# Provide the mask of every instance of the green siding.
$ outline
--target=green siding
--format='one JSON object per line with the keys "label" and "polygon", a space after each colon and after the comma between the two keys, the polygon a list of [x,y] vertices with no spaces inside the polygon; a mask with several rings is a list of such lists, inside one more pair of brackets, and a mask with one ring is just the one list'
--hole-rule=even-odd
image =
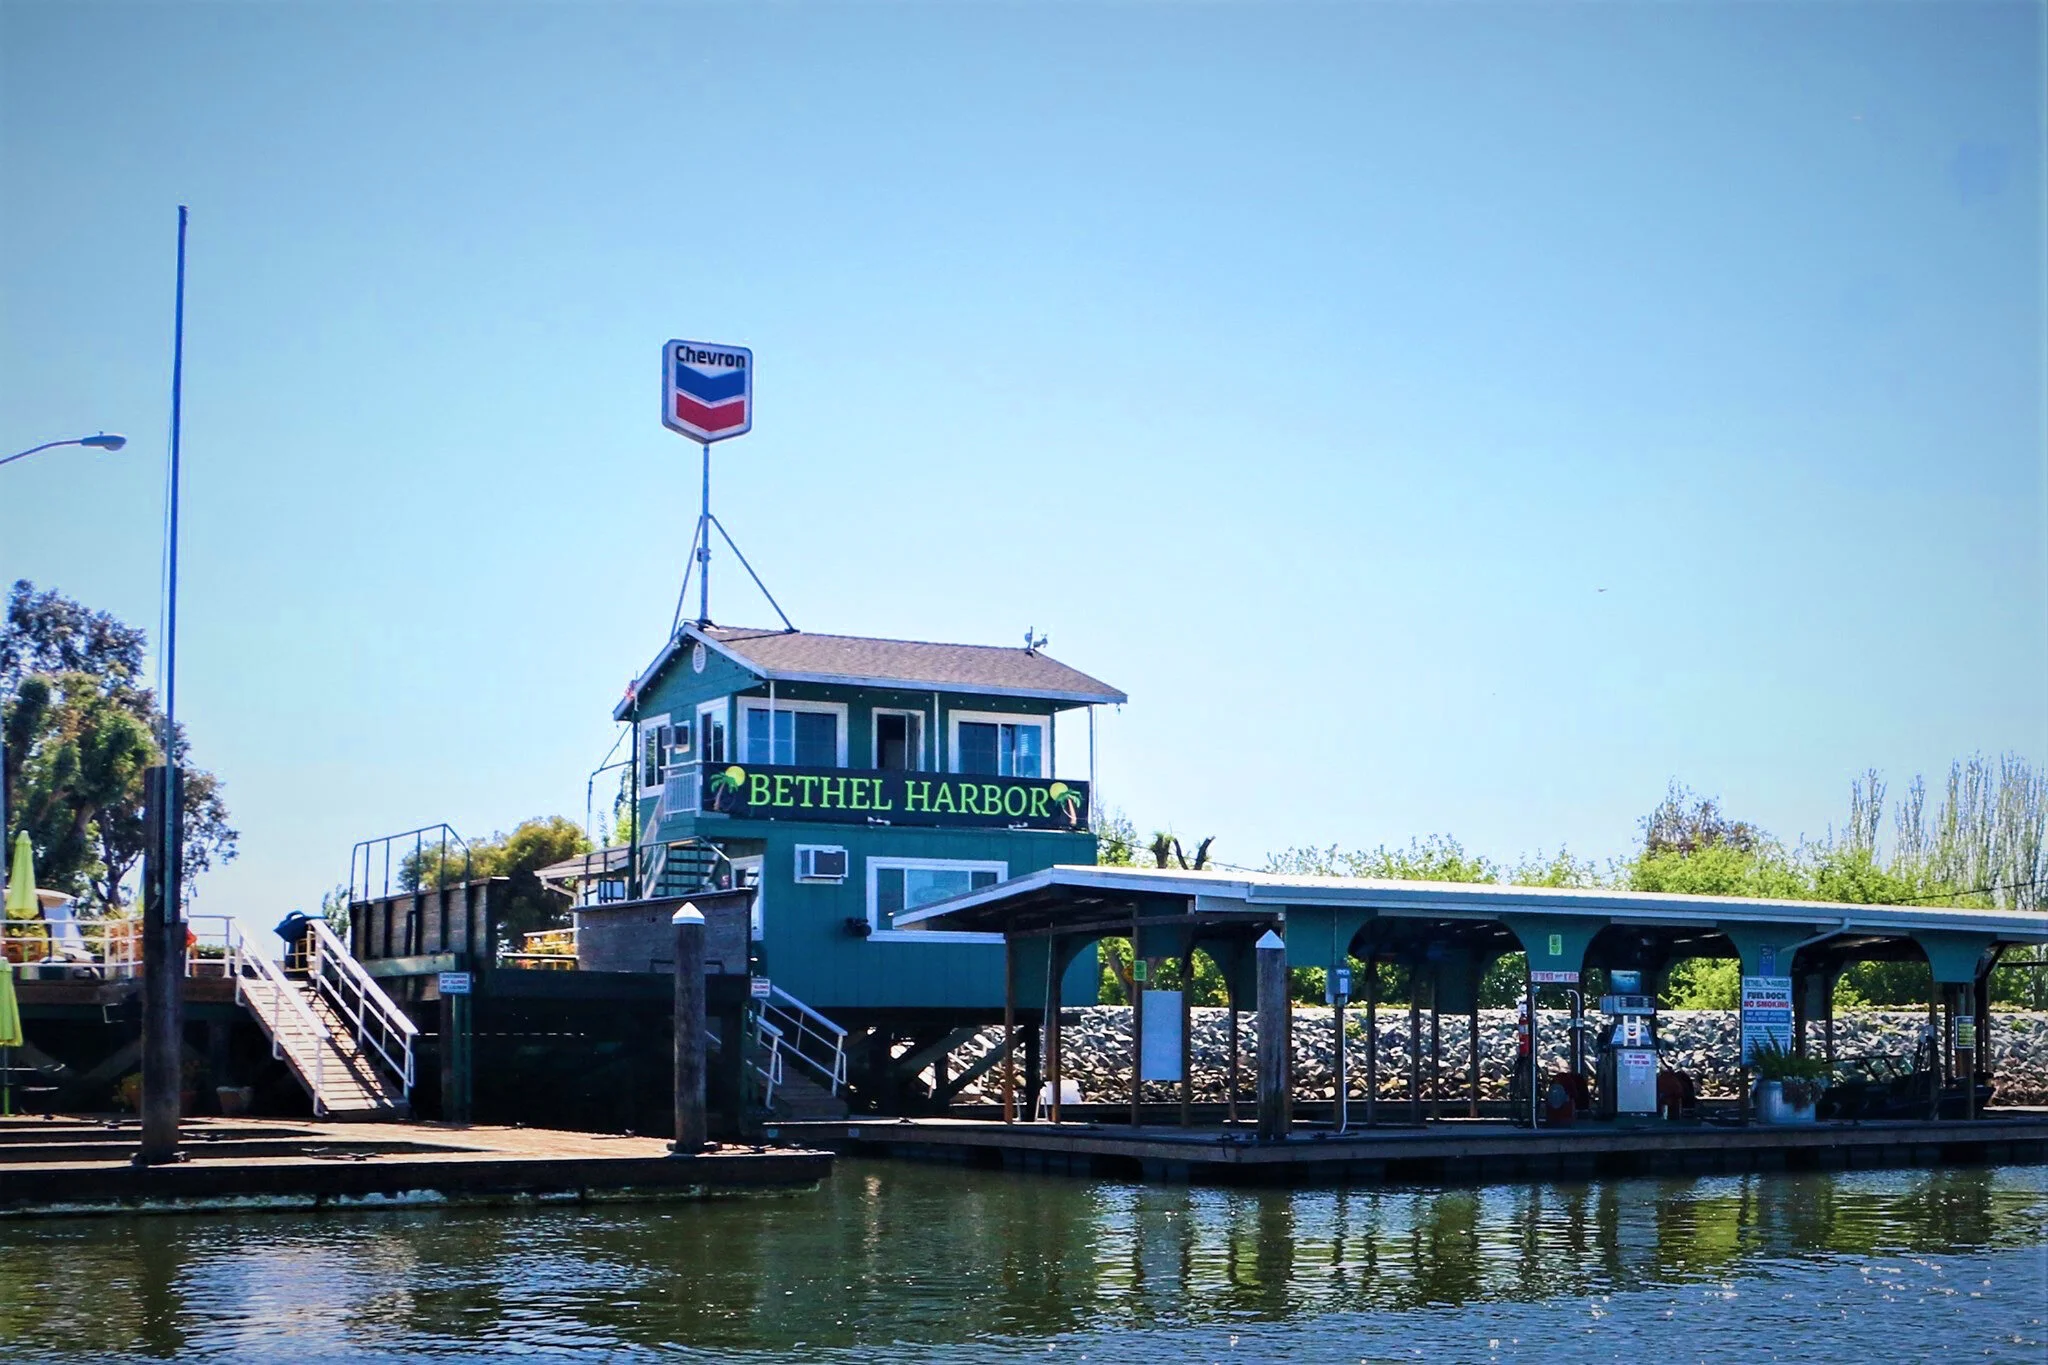
{"label": "green siding", "polygon": [[[1096,841],[1085,833],[742,820],[686,812],[672,815],[651,835],[662,843],[698,836],[718,842],[732,856],[763,855],[764,971],[780,985],[818,1009],[947,1008],[999,1012],[1004,1001],[1001,943],[950,943],[862,937],[848,931],[848,920],[867,920],[867,862],[872,857],[1004,862],[1012,878],[1059,863],[1093,864]],[[1048,700],[939,693],[936,727],[932,691],[777,683],[775,699],[845,704],[848,772],[872,771],[874,709],[918,711],[924,718],[925,766],[942,770],[951,768],[947,731],[955,711],[1046,717],[1072,706]],[[640,697],[639,716],[694,717],[698,704],[718,698],[767,698],[770,688],[756,675],[709,649],[704,673],[694,672],[685,649]],[[795,847],[801,843],[846,847],[849,874],[842,884],[796,882]],[[1068,1004],[1092,1004],[1096,997],[1096,957],[1091,949],[1066,974],[1062,988]],[[727,711],[728,746],[741,743],[737,700]],[[638,802],[643,827],[653,816],[657,802],[649,795]],[[1056,756],[1048,747],[1047,776]]]}

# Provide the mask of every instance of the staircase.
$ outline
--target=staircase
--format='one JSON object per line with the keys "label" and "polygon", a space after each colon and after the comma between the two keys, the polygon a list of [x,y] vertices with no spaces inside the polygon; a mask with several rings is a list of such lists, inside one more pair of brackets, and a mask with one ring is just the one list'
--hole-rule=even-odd
{"label": "staircase", "polygon": [[238,938],[229,950],[237,997],[271,1039],[273,1056],[285,1062],[311,1099],[316,1117],[338,1120],[389,1120],[409,1117],[415,1026],[363,970],[323,922],[313,921],[295,964],[303,963],[303,976],[288,973],[282,965],[248,949]]}

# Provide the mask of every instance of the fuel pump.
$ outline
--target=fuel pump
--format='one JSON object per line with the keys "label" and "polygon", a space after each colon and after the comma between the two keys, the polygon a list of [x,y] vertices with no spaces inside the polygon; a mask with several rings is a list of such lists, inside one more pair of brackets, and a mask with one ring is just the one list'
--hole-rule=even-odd
{"label": "fuel pump", "polygon": [[1600,1008],[1604,1018],[1598,1041],[1597,1071],[1599,1112],[1606,1118],[1621,1115],[1654,1115],[1657,1110],[1656,1084],[1659,1068],[1659,1051],[1656,1038],[1654,998],[1642,993],[1642,972],[1613,970],[1608,973],[1610,993],[1601,997]]}

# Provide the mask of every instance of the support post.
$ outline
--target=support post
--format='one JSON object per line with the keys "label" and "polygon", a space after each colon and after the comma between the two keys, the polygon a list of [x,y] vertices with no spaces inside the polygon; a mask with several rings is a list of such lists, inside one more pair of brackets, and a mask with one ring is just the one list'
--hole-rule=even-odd
{"label": "support post", "polygon": [[1334,1109],[1335,1131],[1341,1135],[1348,1129],[1347,1042],[1345,1024],[1346,995],[1334,994],[1332,999],[1333,1013]]}
{"label": "support post", "polygon": [[1432,971],[1430,990],[1430,1118],[1432,1122],[1441,1120],[1442,1081],[1439,988],[1442,969],[1437,968]]}
{"label": "support post", "polygon": [[1285,946],[1280,937],[1269,929],[1256,943],[1256,960],[1258,1024],[1258,1135],[1261,1140],[1278,1141],[1288,1136],[1289,1063],[1287,1030],[1289,1009]]}
{"label": "support post", "polygon": [[1030,1020],[1021,1025],[1024,1056],[1022,1093],[1020,1097],[1019,1116],[1022,1121],[1035,1120],[1037,1098],[1042,1092],[1042,1021]]}
{"label": "support post", "polygon": [[177,768],[158,765],[145,770],[145,843],[144,860],[141,1144],[135,1159],[137,1165],[164,1164],[184,1159],[178,1149],[183,1027],[182,995],[186,929],[177,899],[181,883],[182,827],[181,819],[182,773]]}
{"label": "support post", "polygon": [[1378,1001],[1378,961],[1376,953],[1369,953],[1366,962],[1366,1031],[1368,1035],[1368,1050],[1366,1055],[1365,1102],[1365,1126],[1371,1127],[1375,1124],[1378,1086],[1378,1035],[1377,1023]]}
{"label": "support post", "polygon": [[1180,1125],[1185,1128],[1191,1126],[1192,1087],[1192,1012],[1193,950],[1191,944],[1180,956],[1181,1019],[1180,1060],[1182,1074],[1180,1089]]}
{"label": "support post", "polygon": [[706,1047],[704,953],[706,921],[695,905],[686,903],[672,914],[674,940],[673,975],[674,1027],[674,1155],[687,1156],[702,1152],[708,1143],[705,1072]]}
{"label": "support post", "polygon": [[472,1085],[470,997],[464,994],[441,993],[438,1004],[440,1100],[442,1122],[464,1124],[471,1122]]}
{"label": "support post", "polygon": [[[1130,1123],[1134,1130],[1141,1126],[1143,1019],[1142,997],[1145,987],[1144,977],[1145,969],[1144,960],[1139,955],[1139,933],[1135,922],[1131,933],[1132,960],[1130,989],[1131,1031]],[[1133,914],[1134,922],[1137,915],[1135,908]]]}
{"label": "support post", "polygon": [[1528,1122],[1532,1130],[1537,1129],[1540,1113],[1540,1098],[1537,1081],[1540,1054],[1539,1031],[1536,990],[1533,973],[1525,977],[1525,997],[1529,1051],[1527,1059],[1527,1080]]}
{"label": "support post", "polygon": [[1005,1001],[1002,1074],[1003,1122],[1012,1124],[1016,1118],[1015,1091],[1016,1073],[1015,1068],[1016,1012],[1014,940],[1006,933],[1004,945]]}
{"label": "support post", "polygon": [[1240,1055],[1241,1051],[1239,1011],[1240,1005],[1236,988],[1236,972],[1226,972],[1226,983],[1228,1023],[1228,1051],[1226,1085],[1226,1124],[1234,1128],[1238,1121],[1238,1099],[1241,1086],[1240,1073]]}
{"label": "support post", "polygon": [[1420,973],[1418,965],[1411,965],[1408,974],[1409,1007],[1408,1012],[1408,1044],[1409,1066],[1408,1090],[1409,1123],[1418,1127],[1423,1123],[1421,1087],[1421,1056]]}
{"label": "support post", "polygon": [[[1046,1062],[1051,1093],[1048,1108],[1048,1118],[1051,1123],[1058,1124],[1061,1119],[1062,1040],[1061,1035],[1062,975],[1057,966],[1062,961],[1060,937],[1054,936],[1049,940],[1048,953],[1046,1035]],[[940,1066],[945,1064],[942,1056]]]}
{"label": "support post", "polygon": [[1469,1118],[1477,1119],[1479,1115],[1481,1080],[1480,1014],[1477,991],[1475,987],[1472,1006],[1469,1013],[1468,1048],[1469,1093],[1467,1110]]}

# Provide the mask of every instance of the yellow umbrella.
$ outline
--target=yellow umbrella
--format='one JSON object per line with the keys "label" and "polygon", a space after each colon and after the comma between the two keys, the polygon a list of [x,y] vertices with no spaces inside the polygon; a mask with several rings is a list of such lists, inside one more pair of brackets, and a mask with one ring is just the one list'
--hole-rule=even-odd
{"label": "yellow umbrella", "polygon": [[39,907],[36,895],[32,848],[29,833],[23,829],[18,835],[13,852],[12,867],[5,900],[5,913],[8,918],[34,919],[39,915]]}
{"label": "yellow umbrella", "polygon": [[[24,1042],[12,962],[0,951],[0,1113],[12,1115],[12,1085],[11,1050]],[[40,913],[35,887],[32,848],[28,832],[21,831],[15,844],[12,869],[5,899],[5,918],[10,919],[35,919]]]}

